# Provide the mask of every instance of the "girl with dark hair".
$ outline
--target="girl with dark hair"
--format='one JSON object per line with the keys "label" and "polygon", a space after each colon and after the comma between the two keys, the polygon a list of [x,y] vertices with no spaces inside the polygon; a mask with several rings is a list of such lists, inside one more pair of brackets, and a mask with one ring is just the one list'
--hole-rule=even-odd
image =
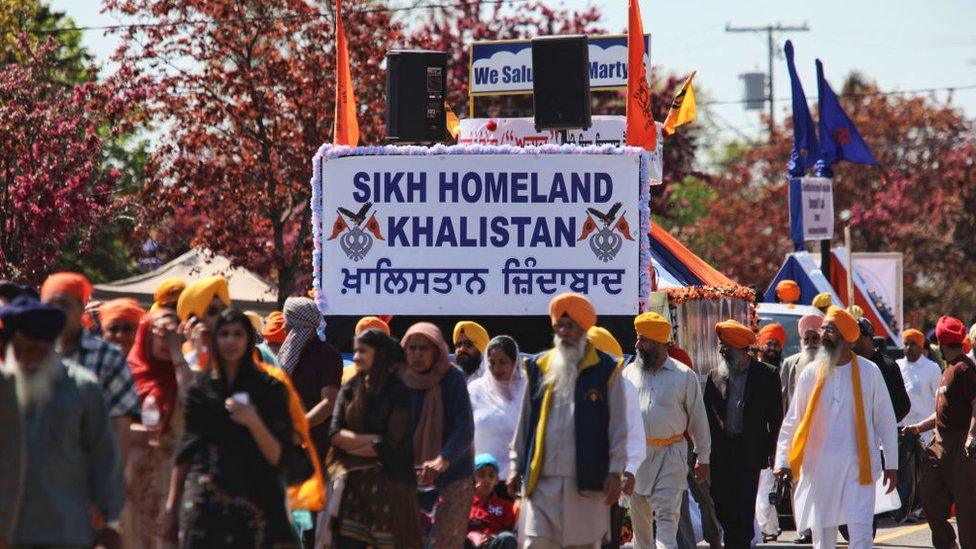
{"label": "girl with dark hair", "polygon": [[248,318],[238,310],[228,309],[221,312],[215,323],[211,345],[211,368],[197,376],[188,391],[185,407],[185,428],[173,475],[167,507],[167,524],[170,540],[175,537],[176,523],[175,516],[182,498],[185,475],[177,470],[190,467],[190,492],[187,496],[188,507],[185,536],[180,546],[188,548],[231,547],[265,548],[298,547],[286,510],[284,467],[292,447],[293,430],[289,414],[286,390],[280,382],[260,370],[252,357],[257,335]]}
{"label": "girl with dark hair", "polygon": [[395,340],[376,329],[369,329],[357,335],[354,343],[356,375],[341,389],[333,414],[330,435],[332,445],[326,459],[331,484],[326,511],[321,514],[316,547],[356,548],[361,547],[421,547],[418,507],[412,443],[413,437],[410,394],[398,375],[405,359],[403,350]]}

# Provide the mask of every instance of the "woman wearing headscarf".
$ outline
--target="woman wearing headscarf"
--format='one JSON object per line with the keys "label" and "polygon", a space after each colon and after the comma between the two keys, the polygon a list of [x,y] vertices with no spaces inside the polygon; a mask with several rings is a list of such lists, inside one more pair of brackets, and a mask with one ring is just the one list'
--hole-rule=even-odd
{"label": "woman wearing headscarf", "polygon": [[[189,466],[193,480],[187,499],[186,531],[183,548],[232,547],[297,547],[297,539],[287,516],[285,484],[295,484],[295,476],[304,474],[293,468],[294,436],[286,388],[282,383],[262,370],[254,360],[255,332],[248,318],[235,309],[226,309],[218,315],[211,338],[211,364],[209,370],[198,374],[186,395],[184,433],[175,461],[177,468]],[[166,511],[166,535],[168,541],[175,541],[176,515],[183,497],[183,475],[174,470]]]}
{"label": "woman wearing headscarf", "polygon": [[431,323],[420,322],[408,329],[401,342],[407,357],[407,366],[402,372],[404,383],[410,388],[414,423],[414,464],[419,471],[419,484],[436,486],[440,497],[430,540],[434,547],[462,547],[465,538],[468,516],[473,494],[473,455],[472,448],[474,425],[470,400],[463,371],[450,365],[448,347],[439,328]]}
{"label": "woman wearing headscarf", "polygon": [[131,428],[131,451],[126,470],[126,484],[125,533],[129,547],[158,547],[163,541],[162,523],[165,501],[171,477],[173,457],[183,431],[182,399],[191,381],[192,375],[181,351],[182,338],[177,332],[179,322],[174,308],[158,307],[140,322],[127,360],[134,379],[137,394],[145,412],[147,399],[154,403],[159,417],[142,417],[140,423],[134,423]]}
{"label": "woman wearing headscarf", "polygon": [[[499,463],[498,478],[507,479],[509,463],[509,446],[514,436],[518,423],[526,381],[519,359],[519,350],[514,338],[501,334],[488,342],[484,356],[484,370],[489,373],[471,382],[468,387],[474,421],[474,440],[475,454],[490,453]],[[499,483],[500,488],[504,491],[504,483]]]}
{"label": "woman wearing headscarf", "polygon": [[331,344],[320,339],[316,333],[322,316],[315,302],[308,297],[290,297],[285,301],[284,308],[285,327],[287,334],[279,352],[279,360],[282,368],[289,376],[302,401],[318,455],[324,457],[329,449],[329,426],[341,380],[343,363],[340,355]]}
{"label": "woman wearing headscarf", "polygon": [[357,333],[354,343],[356,375],[340,391],[331,423],[330,434],[332,445],[326,461],[331,482],[327,511],[320,516],[316,547],[331,545],[335,547],[417,547],[421,546],[416,481],[413,466],[413,436],[410,393],[398,375],[405,358],[400,344],[376,328]]}

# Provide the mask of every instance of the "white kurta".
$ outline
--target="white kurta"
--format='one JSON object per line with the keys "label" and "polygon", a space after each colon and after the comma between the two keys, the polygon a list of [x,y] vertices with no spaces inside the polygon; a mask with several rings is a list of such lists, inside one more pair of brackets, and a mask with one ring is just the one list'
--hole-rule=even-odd
{"label": "white kurta", "polygon": [[625,377],[622,380],[624,388],[626,404],[627,439],[626,447],[627,459],[626,471],[635,475],[646,455],[646,439],[644,432],[638,389],[632,381]]}
{"label": "white kurta", "polygon": [[474,420],[474,442],[475,454],[491,453],[499,463],[499,479],[504,482],[508,477],[510,444],[517,428],[526,383],[524,377],[516,380],[511,386],[512,400],[507,400],[506,396],[493,385],[494,380],[489,372],[469,384],[468,388]]}
{"label": "white kurta", "polygon": [[[794,490],[794,515],[799,529],[824,528],[851,523],[870,523],[875,512],[875,484],[860,485],[858,481],[858,461],[851,366],[849,362],[841,366],[834,367],[825,382],[809,433],[801,471]],[[872,479],[878,479],[881,474],[880,448],[885,448],[886,468],[898,469],[897,428],[892,404],[881,372],[872,361],[858,357],[868,442],[871,455]],[[787,458],[793,437],[804,415],[816,382],[818,367],[812,364],[801,373],[789,411],[783,421],[777,446],[776,467],[788,467]]]}
{"label": "white kurta", "polygon": [[[919,423],[931,416],[935,411],[937,392],[941,382],[942,372],[939,365],[922,355],[916,362],[908,362],[907,357],[897,360],[911,404],[910,411],[899,425],[909,425]],[[923,445],[927,447],[934,434],[934,430],[921,434]]]}

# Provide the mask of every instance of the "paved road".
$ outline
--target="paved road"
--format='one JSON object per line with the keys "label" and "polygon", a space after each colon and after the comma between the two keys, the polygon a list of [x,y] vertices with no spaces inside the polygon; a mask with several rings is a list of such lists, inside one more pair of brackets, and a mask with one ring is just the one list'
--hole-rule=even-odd
{"label": "paved road", "polygon": [[[931,548],[932,546],[930,530],[925,522],[918,523],[898,524],[887,520],[879,523],[879,527],[875,540],[875,547],[898,548]],[[796,533],[792,531],[782,533],[777,543],[760,545],[760,547],[812,547],[809,545],[792,544],[792,540],[796,538]],[[843,538],[839,538],[838,542],[843,543]]]}

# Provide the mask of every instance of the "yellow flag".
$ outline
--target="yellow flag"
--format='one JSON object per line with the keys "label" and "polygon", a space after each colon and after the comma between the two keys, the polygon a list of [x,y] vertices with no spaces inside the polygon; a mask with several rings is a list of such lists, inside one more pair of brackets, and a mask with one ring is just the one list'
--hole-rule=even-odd
{"label": "yellow flag", "polygon": [[459,132],[460,123],[458,118],[446,101],[445,102],[445,119],[446,129],[453,139],[457,139]]}
{"label": "yellow flag", "polygon": [[671,105],[666,119],[663,125],[663,130],[665,134],[670,135],[674,133],[677,127],[692,121],[696,118],[696,106],[695,95],[692,80],[697,71],[693,71],[692,73],[680,88]]}

